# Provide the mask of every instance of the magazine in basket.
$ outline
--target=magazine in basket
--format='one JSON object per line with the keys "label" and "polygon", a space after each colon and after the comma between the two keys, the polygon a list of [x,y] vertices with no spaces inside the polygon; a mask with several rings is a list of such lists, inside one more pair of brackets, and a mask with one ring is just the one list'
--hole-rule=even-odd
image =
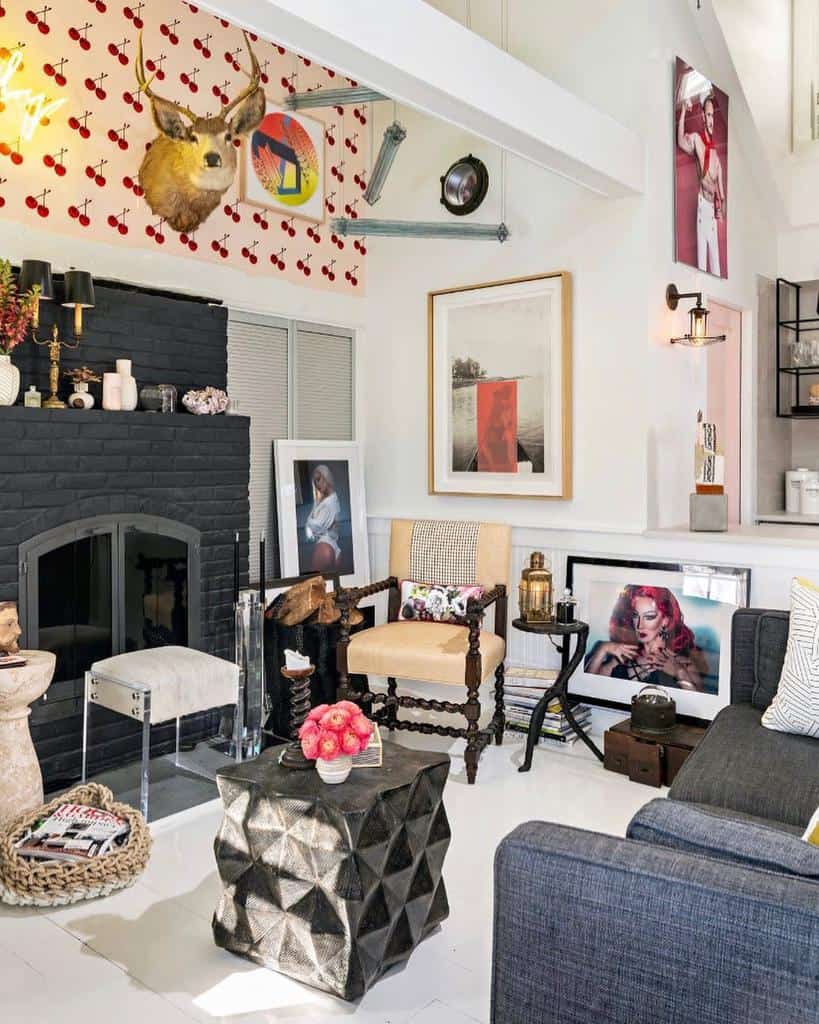
{"label": "magazine in basket", "polygon": [[49,816],[34,823],[14,845],[19,855],[37,859],[82,861],[97,858],[121,847],[127,839],[130,829],[128,822],[110,812],[86,805],[74,804],[60,804]]}

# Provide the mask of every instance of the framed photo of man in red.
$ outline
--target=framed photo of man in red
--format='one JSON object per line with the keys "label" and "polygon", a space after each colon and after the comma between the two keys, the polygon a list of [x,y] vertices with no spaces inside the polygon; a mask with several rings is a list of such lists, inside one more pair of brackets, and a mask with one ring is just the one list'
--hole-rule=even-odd
{"label": "framed photo of man in red", "polygon": [[675,63],[674,98],[674,144],[675,260],[722,278],[728,278],[727,246],[728,232],[728,95],[678,56]]}

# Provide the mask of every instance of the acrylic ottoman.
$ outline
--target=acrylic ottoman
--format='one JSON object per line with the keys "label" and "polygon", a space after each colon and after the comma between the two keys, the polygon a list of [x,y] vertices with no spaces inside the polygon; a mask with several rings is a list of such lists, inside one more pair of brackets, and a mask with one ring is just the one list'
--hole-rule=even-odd
{"label": "acrylic ottoman", "polygon": [[347,781],[338,785],[323,784],[316,771],[289,771],[278,766],[274,747],[254,760],[219,771],[217,781],[224,806],[223,824],[215,841],[216,860],[224,889],[213,919],[214,942],[225,949],[346,1000],[357,1000],[390,967],[407,959],[417,944],[449,915],[442,869],[451,834],[443,802],[443,792],[449,769],[449,756],[383,743],[383,767],[354,769]]}

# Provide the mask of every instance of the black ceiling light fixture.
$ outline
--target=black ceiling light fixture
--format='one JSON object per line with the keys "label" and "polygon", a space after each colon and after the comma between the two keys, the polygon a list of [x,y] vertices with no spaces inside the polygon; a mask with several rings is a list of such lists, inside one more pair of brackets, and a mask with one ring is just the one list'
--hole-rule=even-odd
{"label": "black ceiling light fixture", "polygon": [[479,208],[486,196],[489,186],[489,174],[483,162],[471,153],[453,163],[441,178],[441,203],[449,213],[458,216],[470,214]]}

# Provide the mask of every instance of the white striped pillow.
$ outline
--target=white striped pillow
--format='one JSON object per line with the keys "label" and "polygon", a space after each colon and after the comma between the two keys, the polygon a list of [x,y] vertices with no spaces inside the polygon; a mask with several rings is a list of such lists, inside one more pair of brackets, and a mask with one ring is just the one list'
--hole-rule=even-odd
{"label": "white striped pillow", "polygon": [[762,725],[773,730],[819,738],[819,588],[801,577],[792,580],[789,634],[785,658],[777,692],[772,702],[762,716]]}

